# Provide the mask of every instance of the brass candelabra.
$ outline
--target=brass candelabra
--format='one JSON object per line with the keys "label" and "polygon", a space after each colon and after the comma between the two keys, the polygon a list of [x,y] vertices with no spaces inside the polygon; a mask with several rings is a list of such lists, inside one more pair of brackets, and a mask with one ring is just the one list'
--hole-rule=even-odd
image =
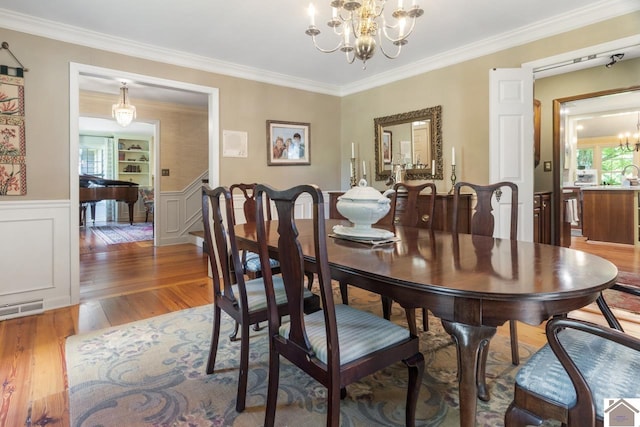
{"label": "brass candelabra", "polygon": [[452,171],[450,179],[451,180],[451,184],[452,186],[450,192],[449,190],[449,194],[453,194],[454,193],[454,189],[456,182],[456,165],[452,165]]}
{"label": "brass candelabra", "polygon": [[354,188],[357,184],[356,169],[356,159],[357,158],[353,157],[350,160],[350,186]]}

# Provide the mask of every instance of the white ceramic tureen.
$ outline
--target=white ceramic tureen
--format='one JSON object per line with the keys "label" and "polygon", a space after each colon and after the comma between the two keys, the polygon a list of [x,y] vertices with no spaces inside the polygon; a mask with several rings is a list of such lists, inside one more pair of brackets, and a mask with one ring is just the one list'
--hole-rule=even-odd
{"label": "white ceramic tureen", "polygon": [[338,212],[354,224],[353,227],[338,226],[334,227],[334,233],[351,237],[374,238],[385,238],[394,237],[393,233],[387,230],[377,229],[370,227],[389,212],[391,200],[386,196],[394,191],[391,189],[382,194],[374,188],[368,186],[366,180],[361,179],[357,186],[350,189],[343,195],[339,197],[336,205]]}

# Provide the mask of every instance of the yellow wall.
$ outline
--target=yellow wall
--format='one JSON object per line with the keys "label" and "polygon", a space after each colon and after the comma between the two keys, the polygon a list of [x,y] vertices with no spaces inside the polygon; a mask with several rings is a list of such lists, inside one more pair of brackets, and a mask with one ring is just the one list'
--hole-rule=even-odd
{"label": "yellow wall", "polygon": [[[448,190],[449,183],[451,146],[457,147],[458,179],[482,182],[488,181],[488,71],[494,67],[517,67],[526,62],[637,34],[640,21],[640,12],[631,14],[514,48],[501,51],[449,67],[341,98],[267,84],[140,59],[8,30],[0,29],[0,38],[9,42],[13,51],[30,70],[25,77],[26,131],[27,139],[28,195],[21,197],[3,197],[2,200],[33,199],[69,199],[69,63],[73,62],[219,88],[220,98],[220,130],[247,131],[249,136],[249,155],[247,159],[221,158],[220,176],[222,184],[258,181],[281,187],[303,182],[315,183],[324,189],[339,189],[348,186],[349,173],[348,164],[351,142],[358,144],[357,156],[373,165],[373,118],[439,105],[443,105],[443,152],[445,156],[445,180],[437,182],[440,191]],[[311,166],[267,166],[266,121],[271,119],[311,123]],[[376,187],[384,187],[383,182],[375,182]],[[550,157],[543,151],[543,160]]]}
{"label": "yellow wall", "polygon": [[[640,27],[640,13],[634,13],[614,19],[468,61],[363,92],[344,97],[342,101],[342,119],[343,159],[350,157],[350,141],[361,145],[360,152],[369,163],[373,164],[374,118],[435,106],[442,105],[442,123],[444,166],[444,181],[435,181],[439,191],[448,191],[450,187],[451,159],[451,147],[455,145],[457,161],[456,172],[458,181],[462,180],[484,183],[489,181],[489,118],[488,114],[489,72],[490,68],[502,68],[519,67],[525,63],[598,44],[637,34]],[[548,116],[550,112],[549,99],[543,96],[542,114],[543,118],[542,160],[551,159]],[[601,83],[602,89],[621,86],[616,80]],[[579,93],[572,84],[566,86],[566,95]],[[640,76],[637,66],[633,78],[638,83]],[[541,173],[542,162],[536,170],[536,181]],[[384,188],[384,183],[380,181],[373,183],[379,188]],[[538,82],[535,82],[535,95],[538,99]],[[345,159],[343,173],[349,174]],[[599,67],[597,73],[604,73],[604,67]],[[541,188],[551,189],[550,185]]]}
{"label": "yellow wall", "polygon": [[[264,182],[281,188],[302,182],[315,183],[322,188],[333,189],[340,187],[340,101],[338,97],[272,85],[135,58],[0,28],[0,39],[8,41],[12,50],[29,69],[25,76],[25,101],[27,152],[26,160],[28,169],[26,196],[2,196],[0,200],[47,200],[70,199],[69,182],[69,63],[72,62],[218,88],[220,100],[220,130],[247,131],[249,139],[249,158],[220,158],[220,183],[227,185],[236,182]],[[311,166],[267,166],[266,120],[280,120],[311,123]],[[172,170],[172,174],[182,174],[180,170]],[[101,115],[110,115],[110,110]],[[136,97],[130,92],[132,101]]]}

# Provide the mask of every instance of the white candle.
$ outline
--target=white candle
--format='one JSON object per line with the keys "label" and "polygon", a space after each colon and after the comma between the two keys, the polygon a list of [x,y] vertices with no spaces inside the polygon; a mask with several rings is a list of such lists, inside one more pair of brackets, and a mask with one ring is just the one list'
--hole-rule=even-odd
{"label": "white candle", "polygon": [[355,146],[353,142],[351,144],[351,158],[355,158]]}
{"label": "white candle", "polygon": [[315,9],[313,3],[311,3],[309,4],[308,13],[310,17],[310,24],[311,26],[315,26]]}
{"label": "white candle", "polygon": [[431,171],[432,175],[435,174],[435,160],[432,160],[432,164]]}
{"label": "white candle", "polygon": [[398,9],[402,9],[403,5],[403,0],[398,0]]}
{"label": "white candle", "polygon": [[363,159],[362,165],[363,163],[363,175],[366,175],[366,163]]}
{"label": "white candle", "polygon": [[452,166],[455,166],[456,164],[455,151],[455,147],[452,147]]}

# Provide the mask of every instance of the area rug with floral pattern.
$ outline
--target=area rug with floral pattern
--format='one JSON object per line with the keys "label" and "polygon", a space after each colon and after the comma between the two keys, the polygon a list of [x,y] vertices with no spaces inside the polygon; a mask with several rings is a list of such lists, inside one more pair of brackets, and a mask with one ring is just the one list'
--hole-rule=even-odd
{"label": "area rug with floral pattern", "polygon": [[[240,343],[228,340],[234,322],[224,314],[215,374],[205,374],[212,329],[212,306],[208,305],[171,313],[78,336],[70,336],[66,343],[66,359],[68,376],[71,426],[263,426],[268,372],[268,346],[265,327],[258,331],[251,331],[248,391],[246,409],[242,414],[235,411]],[[417,424],[421,426],[459,426],[456,348],[436,317],[430,315],[430,331],[421,333],[421,350],[425,357],[426,365],[417,412]],[[403,426],[407,385],[407,368],[398,363],[347,387],[348,395],[341,403],[341,426]],[[283,359],[281,366],[278,403],[275,424],[282,426],[318,426],[326,423],[326,388]],[[489,403],[478,401],[478,426],[502,426],[503,415],[512,398],[514,376],[518,368],[511,365],[508,337],[495,336],[491,343],[487,368],[487,380],[492,395]],[[379,312],[380,297],[364,292],[353,292],[351,304]],[[392,320],[407,325],[403,311],[394,304]],[[521,359],[526,360],[534,350],[520,342]]]}

